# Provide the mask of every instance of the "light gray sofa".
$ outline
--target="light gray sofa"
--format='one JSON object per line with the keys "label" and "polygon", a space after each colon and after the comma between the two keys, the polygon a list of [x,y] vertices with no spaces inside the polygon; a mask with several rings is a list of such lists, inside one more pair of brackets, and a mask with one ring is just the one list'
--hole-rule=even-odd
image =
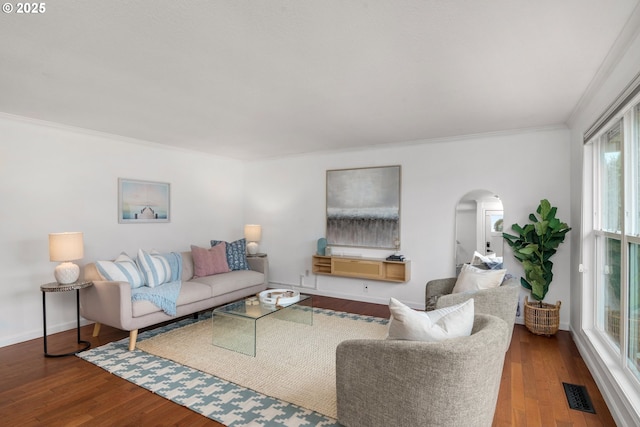
{"label": "light gray sofa", "polygon": [[80,310],[82,317],[95,322],[93,337],[98,336],[101,323],[130,332],[129,350],[134,350],[139,329],[168,321],[255,294],[266,289],[268,282],[268,257],[247,257],[250,270],[239,270],[203,277],[194,277],[194,266],[192,254],[188,252],[182,252],[182,284],[177,302],[176,317],[169,316],[158,307],[149,301],[131,301],[131,285],[127,282],[104,281],[93,262],[85,266],[84,279],[92,281],[94,285],[80,290]]}
{"label": "light gray sofa", "polygon": [[501,318],[485,314],[476,314],[471,335],[435,343],[415,341],[391,340],[348,340],[339,344],[336,351],[337,420],[346,427],[430,426],[449,427],[470,426],[486,427],[491,426],[495,411],[509,334],[508,327]]}
{"label": "light gray sofa", "polygon": [[453,278],[437,279],[429,281],[426,285],[425,290],[425,305],[427,311],[439,308],[450,306],[461,303],[471,298],[474,298],[474,313],[489,314],[494,315],[504,320],[510,327],[509,342],[510,344],[516,316],[520,286],[518,281],[515,277],[506,278],[500,287],[472,292],[468,292],[452,294],[457,278]]}

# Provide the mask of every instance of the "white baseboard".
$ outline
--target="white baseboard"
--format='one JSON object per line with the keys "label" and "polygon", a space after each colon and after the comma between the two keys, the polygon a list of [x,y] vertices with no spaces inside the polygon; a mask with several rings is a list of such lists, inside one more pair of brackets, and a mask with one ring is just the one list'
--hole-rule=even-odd
{"label": "white baseboard", "polygon": [[[33,330],[19,334],[0,338],[0,348],[11,345],[16,344],[35,339],[43,338],[43,328],[38,328]],[[75,320],[74,321],[62,323],[54,325],[47,325],[47,335],[49,336],[56,333],[74,329],[78,326]],[[81,318],[80,320],[81,326],[94,323]]]}
{"label": "white baseboard", "polygon": [[[351,294],[347,293],[326,291],[318,289],[314,287],[302,286],[290,283],[277,282],[269,281],[269,287],[274,288],[285,288],[294,289],[300,292],[315,295],[331,297],[378,304],[385,305],[389,305],[389,297],[381,297],[359,294]],[[420,310],[424,310],[424,301],[419,302],[411,301],[402,301],[403,303],[412,308]]]}
{"label": "white baseboard", "polygon": [[585,331],[576,331],[571,329],[572,336],[580,354],[592,375],[615,421],[618,426],[640,426],[640,394],[637,385],[632,384],[622,371],[618,360],[606,360],[610,358],[605,349],[596,348],[595,340],[591,340]]}

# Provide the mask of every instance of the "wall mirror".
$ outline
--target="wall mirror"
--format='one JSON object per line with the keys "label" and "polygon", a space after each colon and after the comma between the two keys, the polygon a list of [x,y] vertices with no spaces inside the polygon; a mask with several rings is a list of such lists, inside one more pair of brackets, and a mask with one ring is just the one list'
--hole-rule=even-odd
{"label": "wall mirror", "polygon": [[473,190],[463,196],[458,203],[456,208],[455,229],[455,257],[456,273],[458,273],[462,265],[471,262],[475,252],[488,256],[503,257],[503,240],[502,236],[503,226],[503,205],[501,199],[493,192],[486,190]]}

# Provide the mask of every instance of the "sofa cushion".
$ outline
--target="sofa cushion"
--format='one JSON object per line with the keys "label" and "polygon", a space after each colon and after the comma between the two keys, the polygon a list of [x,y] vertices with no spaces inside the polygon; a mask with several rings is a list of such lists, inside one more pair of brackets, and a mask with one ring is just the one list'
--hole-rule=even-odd
{"label": "sofa cushion", "polygon": [[148,252],[141,249],[138,252],[137,263],[144,277],[146,286],[155,287],[171,280],[172,273],[169,263],[165,257],[155,252]]}
{"label": "sofa cushion", "polygon": [[216,240],[211,240],[211,246],[213,247],[219,244],[224,242],[226,244],[226,248],[227,262],[230,269],[234,271],[237,270],[249,270],[249,268],[246,257],[246,239],[243,238],[233,242],[227,242]]}
{"label": "sofa cushion", "polygon": [[474,308],[473,299],[464,302],[453,306],[426,312],[421,312],[414,310],[391,297],[389,305],[391,316],[387,339],[438,342],[448,339],[466,336],[470,335],[473,327],[474,317]]}
{"label": "sofa cushion", "polygon": [[452,293],[473,292],[484,289],[488,289],[498,287],[502,282],[506,273],[506,269],[494,270],[488,270],[480,269],[470,265],[467,264],[463,265],[454,287]]}
{"label": "sofa cushion", "polygon": [[187,283],[196,282],[207,285],[211,288],[213,297],[216,297],[224,294],[260,284],[264,282],[264,274],[262,273],[251,270],[239,270],[235,271],[231,271],[227,273],[203,277],[195,277]]}
{"label": "sofa cushion", "polygon": [[226,251],[226,243],[223,242],[208,249],[192,245],[191,248],[194,266],[194,277],[200,277],[229,272],[230,271],[227,260]]}
{"label": "sofa cushion", "polygon": [[[190,282],[182,282],[180,289],[180,293],[176,304],[178,307],[196,302],[210,298],[213,296],[211,287],[201,283],[188,281]],[[138,317],[157,312],[161,312],[162,309],[149,301],[143,300],[139,301],[132,301],[132,317]]]}
{"label": "sofa cushion", "polygon": [[104,280],[113,281],[128,282],[132,288],[137,288],[145,285],[144,279],[135,261],[123,252],[113,261],[96,261],[95,265],[99,273]]}

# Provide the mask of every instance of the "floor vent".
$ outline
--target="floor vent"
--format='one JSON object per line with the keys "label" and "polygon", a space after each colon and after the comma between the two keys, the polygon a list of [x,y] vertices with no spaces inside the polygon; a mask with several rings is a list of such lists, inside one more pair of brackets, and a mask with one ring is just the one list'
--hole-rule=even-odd
{"label": "floor vent", "polygon": [[564,389],[568,402],[570,408],[572,409],[595,414],[595,410],[593,406],[590,398],[585,386],[570,384],[562,382]]}

